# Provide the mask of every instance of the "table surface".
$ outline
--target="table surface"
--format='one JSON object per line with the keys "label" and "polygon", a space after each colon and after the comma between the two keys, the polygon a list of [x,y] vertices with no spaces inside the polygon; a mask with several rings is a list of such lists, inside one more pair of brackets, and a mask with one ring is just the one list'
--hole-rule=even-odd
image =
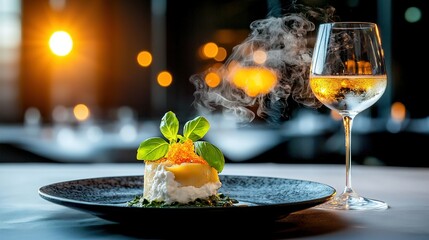
{"label": "table surface", "polygon": [[[353,187],[360,195],[385,201],[389,204],[390,209],[379,211],[359,211],[325,210],[315,207],[295,212],[276,222],[267,230],[259,229],[264,235],[263,239],[429,239],[429,168],[421,168],[373,166],[352,166]],[[52,203],[41,198],[38,194],[38,189],[42,186],[58,182],[86,178],[113,176],[142,175],[145,164],[135,163],[54,164],[50,163],[2,163],[0,167],[0,240],[13,239],[149,239],[167,238],[164,234],[146,236],[144,226],[137,229],[131,228],[96,217],[88,213]],[[345,167],[341,165],[307,164],[285,164],[263,163],[258,164],[242,163],[232,163],[226,165],[221,175],[267,176],[315,181],[328,184],[341,193],[345,183]],[[222,226],[212,226],[215,235],[209,233],[204,237],[198,236],[206,239],[215,236],[219,238],[228,238],[231,234],[239,237],[249,230],[237,223],[236,231],[222,232]],[[181,239],[185,237],[189,239],[194,231],[191,226],[189,231],[179,232],[169,236]]]}

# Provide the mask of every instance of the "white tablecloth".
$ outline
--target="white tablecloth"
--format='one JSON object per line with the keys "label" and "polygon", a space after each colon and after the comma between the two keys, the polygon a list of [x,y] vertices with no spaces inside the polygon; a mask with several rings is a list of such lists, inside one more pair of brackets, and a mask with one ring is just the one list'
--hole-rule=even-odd
{"label": "white tablecloth", "polygon": [[[363,196],[385,201],[390,205],[389,209],[381,211],[355,211],[321,210],[316,207],[296,212],[283,219],[271,229],[266,231],[266,238],[287,239],[295,238],[306,239],[429,239],[429,169],[425,168],[358,166],[352,166],[352,176],[354,189]],[[145,165],[139,163],[89,164],[18,163],[14,164],[2,163],[0,167],[0,240],[15,239],[127,239],[158,238],[158,236],[145,236],[143,227],[137,230],[124,228],[117,224],[99,218],[87,213],[72,209],[46,201],[38,195],[38,189],[45,185],[63,181],[86,178],[110,176],[141,175]],[[226,164],[223,174],[234,175],[267,176],[308,180],[324,183],[332,186],[341,192],[345,183],[345,167],[341,165],[285,164],[276,164],[266,163],[260,164]],[[226,239],[230,233],[222,232],[222,226],[218,226],[206,236],[215,236]],[[192,226],[185,233],[177,233],[177,237],[181,239],[192,234]],[[239,231],[247,231],[242,226]]]}

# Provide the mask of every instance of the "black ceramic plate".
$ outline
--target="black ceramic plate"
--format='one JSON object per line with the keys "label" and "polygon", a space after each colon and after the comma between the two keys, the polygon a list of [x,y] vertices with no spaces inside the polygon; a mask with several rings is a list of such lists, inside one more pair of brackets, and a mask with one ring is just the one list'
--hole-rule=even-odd
{"label": "black ceramic plate", "polygon": [[325,184],[310,181],[268,177],[219,175],[222,185],[219,192],[239,201],[238,206],[228,207],[190,207],[168,208],[152,208],[128,207],[127,202],[142,194],[143,190],[143,176],[126,176],[83,179],[56,183],[44,186],[39,189],[39,194],[42,198],[54,203],[90,213],[101,218],[115,222],[124,223],[137,223],[142,226],[157,224],[168,222],[178,225],[185,225],[201,223],[207,223],[212,221],[233,222],[250,222],[271,221],[283,218],[293,212],[316,206],[329,200],[335,193],[335,189]]}

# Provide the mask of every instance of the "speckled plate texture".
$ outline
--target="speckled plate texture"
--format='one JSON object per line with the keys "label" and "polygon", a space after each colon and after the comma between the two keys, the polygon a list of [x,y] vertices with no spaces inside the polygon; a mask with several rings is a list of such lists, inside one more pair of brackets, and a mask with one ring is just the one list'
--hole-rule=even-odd
{"label": "speckled plate texture", "polygon": [[335,189],[327,184],[303,180],[267,177],[247,176],[219,175],[222,185],[219,192],[239,201],[238,206],[226,207],[190,207],[168,208],[153,208],[131,207],[127,206],[127,202],[143,194],[143,176],[126,176],[83,179],[56,183],[44,186],[39,189],[39,195],[46,200],[61,205],[89,213],[107,220],[120,223],[137,223],[142,226],[168,221],[177,224],[188,224],[192,222],[203,222],[208,223],[214,221],[228,223],[274,221],[285,217],[294,212],[312,207],[328,201],[335,193]]}

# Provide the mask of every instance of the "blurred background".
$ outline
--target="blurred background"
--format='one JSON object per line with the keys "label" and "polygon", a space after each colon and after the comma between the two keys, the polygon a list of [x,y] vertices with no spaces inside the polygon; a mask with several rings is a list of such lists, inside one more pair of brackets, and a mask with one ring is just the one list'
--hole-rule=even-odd
{"label": "blurred background", "polygon": [[[252,33],[251,23],[258,20],[280,17],[288,13],[299,13],[305,5],[306,16],[314,23],[314,29],[307,29],[303,50],[310,51],[319,22],[329,20],[308,13],[326,13],[335,21],[369,21],[379,24],[388,72],[388,87],[382,97],[374,106],[357,116],[353,126],[352,145],[353,161],[357,164],[399,166],[429,167],[425,150],[429,142],[429,116],[424,81],[424,56],[428,55],[428,48],[422,33],[428,24],[428,4],[422,0],[395,1],[391,0],[344,0],[340,1],[312,0],[299,1],[271,0],[216,0],[194,1],[147,0],[0,0],[0,162],[58,162],[63,163],[136,162],[136,151],[141,141],[151,136],[160,136],[159,125],[161,117],[169,110],[174,111],[182,124],[199,114],[210,119],[211,128],[205,139],[218,146],[223,152],[228,162],[329,163],[344,164],[344,133],[341,120],[326,108],[309,106],[286,97],[282,105],[273,107],[278,117],[269,119],[255,115],[253,119],[245,124],[230,114],[225,114],[217,107],[214,112],[202,111],[194,104],[197,85],[192,79],[197,75],[206,92],[219,90],[224,79],[218,72],[228,63],[232,63],[242,43],[246,42]],[[248,91],[234,89],[247,98],[260,100],[270,85]],[[259,51],[255,60],[264,61],[267,52]],[[257,113],[256,107],[250,103],[247,107],[250,112]],[[268,75],[263,81],[270,82],[272,76]]]}

